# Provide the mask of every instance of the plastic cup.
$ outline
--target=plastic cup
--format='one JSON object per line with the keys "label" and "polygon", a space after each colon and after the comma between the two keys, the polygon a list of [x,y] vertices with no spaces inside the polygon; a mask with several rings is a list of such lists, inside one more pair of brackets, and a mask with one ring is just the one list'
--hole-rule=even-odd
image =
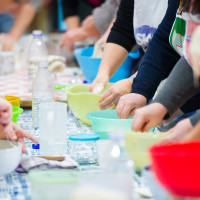
{"label": "plastic cup", "polygon": [[11,106],[20,107],[20,97],[15,96],[5,95],[5,99],[11,103],[13,105]]}
{"label": "plastic cup", "polygon": [[66,128],[67,112],[67,106],[65,103],[55,102],[49,102],[47,103],[41,103],[39,106],[39,123],[40,131],[39,129],[40,135],[40,147],[41,155],[48,156],[61,156],[67,153],[67,137],[66,133],[67,127]]}

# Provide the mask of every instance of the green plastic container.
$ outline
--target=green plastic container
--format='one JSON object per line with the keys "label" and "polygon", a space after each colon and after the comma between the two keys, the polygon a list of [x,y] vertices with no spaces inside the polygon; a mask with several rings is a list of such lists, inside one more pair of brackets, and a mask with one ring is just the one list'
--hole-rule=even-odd
{"label": "green plastic container", "polygon": [[14,107],[13,105],[12,110],[13,117],[12,120],[14,123],[17,123],[19,114],[23,112],[23,109],[19,107]]}
{"label": "green plastic container", "polygon": [[50,170],[33,170],[28,173],[28,176],[31,182],[31,186],[32,198],[34,200],[51,200],[60,199],[58,200],[70,199],[70,196],[73,191],[77,185],[78,181],[79,181],[80,173],[79,171],[66,170],[62,169],[52,169]]}
{"label": "green plastic container", "polygon": [[[99,111],[91,112],[87,114],[87,119],[91,120],[93,129],[97,135],[98,134],[100,137],[100,139],[108,139],[109,133],[110,132],[117,131],[121,131],[125,132],[132,131],[131,126],[132,121],[133,117],[132,117],[128,119],[119,119],[117,114],[116,110],[101,110]],[[154,132],[155,128],[153,128],[148,131],[149,132]]]}
{"label": "green plastic container", "polygon": [[91,124],[90,120],[86,119],[86,114],[90,112],[100,110],[99,105],[99,101],[101,97],[108,89],[108,88],[112,86],[112,84],[108,84],[104,91],[100,94],[96,94],[89,92],[89,89],[90,85],[86,84],[78,84],[76,85],[72,85],[65,89],[67,94],[67,100],[70,107],[74,115],[84,123],[88,125],[92,125]]}

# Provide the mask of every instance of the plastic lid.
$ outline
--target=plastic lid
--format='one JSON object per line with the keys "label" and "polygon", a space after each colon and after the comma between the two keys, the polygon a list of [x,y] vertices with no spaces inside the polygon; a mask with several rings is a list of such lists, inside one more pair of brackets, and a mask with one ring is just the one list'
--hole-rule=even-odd
{"label": "plastic lid", "polygon": [[33,36],[43,36],[43,32],[40,30],[34,30],[32,33]]}
{"label": "plastic lid", "polygon": [[69,140],[74,141],[95,141],[100,139],[99,135],[95,134],[76,134],[78,135],[73,135],[69,136]]}
{"label": "plastic lid", "polygon": [[29,172],[28,175],[28,176],[32,183],[39,184],[47,185],[64,184],[72,184],[77,183],[78,179],[80,175],[80,172],[78,171],[63,170],[59,169],[60,170],[55,169],[57,170],[34,170]]}

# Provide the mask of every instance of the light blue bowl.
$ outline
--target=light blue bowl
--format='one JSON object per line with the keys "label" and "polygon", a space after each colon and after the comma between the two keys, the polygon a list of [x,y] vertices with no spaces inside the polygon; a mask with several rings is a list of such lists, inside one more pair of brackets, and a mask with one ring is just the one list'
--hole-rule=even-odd
{"label": "light blue bowl", "polygon": [[[128,119],[119,119],[117,114],[116,110],[99,110],[101,111],[96,111],[88,113],[86,117],[89,120],[91,120],[93,131],[100,136],[100,139],[108,139],[110,131],[111,132],[117,132],[121,131],[124,132],[128,132],[132,131],[131,126],[132,121],[133,117],[132,117]],[[154,127],[147,132],[154,132]]]}
{"label": "light blue bowl", "polygon": [[[101,60],[101,58],[92,58],[91,55],[92,57],[94,47],[86,47],[82,48],[76,49],[74,53],[80,67],[86,79],[89,83],[92,83],[96,76],[98,71]],[[130,77],[132,73],[132,70],[135,59],[138,59],[140,56],[140,51],[138,50],[137,52],[133,53],[129,53],[128,57],[127,58],[124,62],[111,78],[109,81],[110,82],[116,82],[122,79],[124,79]]]}

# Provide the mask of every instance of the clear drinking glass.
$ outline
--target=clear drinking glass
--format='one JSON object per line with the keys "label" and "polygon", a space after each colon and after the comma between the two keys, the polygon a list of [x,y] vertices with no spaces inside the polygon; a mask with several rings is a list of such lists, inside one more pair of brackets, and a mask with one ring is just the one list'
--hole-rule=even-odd
{"label": "clear drinking glass", "polygon": [[67,128],[67,106],[65,103],[55,102],[49,102],[47,103],[42,103],[38,106],[40,107],[39,112],[39,121],[40,143],[40,147],[41,155],[48,156],[61,156],[67,153],[67,131],[66,133]]}

